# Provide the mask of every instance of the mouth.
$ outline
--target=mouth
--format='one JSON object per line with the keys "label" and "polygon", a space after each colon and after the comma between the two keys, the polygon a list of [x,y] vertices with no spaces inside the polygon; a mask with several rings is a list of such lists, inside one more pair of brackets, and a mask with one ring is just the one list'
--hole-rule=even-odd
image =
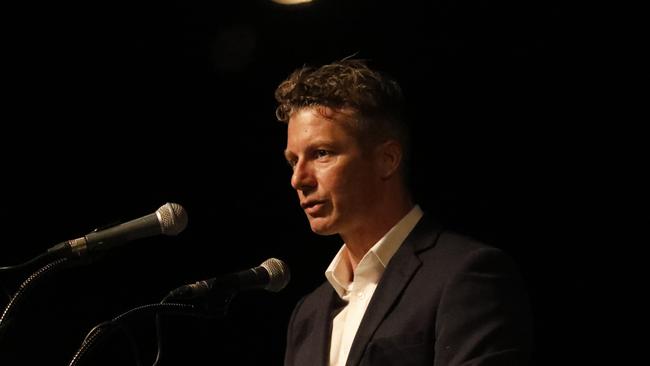
{"label": "mouth", "polygon": [[324,208],[325,202],[323,201],[306,201],[301,203],[301,206],[305,212],[309,215],[313,215],[316,214]]}

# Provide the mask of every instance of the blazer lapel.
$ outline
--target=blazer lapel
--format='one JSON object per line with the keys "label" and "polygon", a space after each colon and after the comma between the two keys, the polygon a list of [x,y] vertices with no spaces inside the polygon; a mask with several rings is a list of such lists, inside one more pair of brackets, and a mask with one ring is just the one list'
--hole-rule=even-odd
{"label": "blazer lapel", "polygon": [[421,263],[416,253],[435,244],[439,231],[438,225],[423,217],[390,261],[376,289],[358,329],[350,351],[346,365],[351,366],[359,364],[367,345],[376,330],[417,270]]}
{"label": "blazer lapel", "polygon": [[[321,295],[319,296],[321,300],[320,304],[328,304],[328,306],[319,306],[313,310],[317,313],[312,316],[313,325],[305,325],[309,329],[314,330],[310,335],[308,330],[305,330],[309,335],[301,349],[307,351],[307,354],[303,354],[297,358],[297,364],[308,364],[316,366],[329,366],[329,349],[331,338],[331,332],[332,320],[337,313],[341,310],[343,303],[330,285],[328,284]],[[315,360],[320,361],[315,364]]]}

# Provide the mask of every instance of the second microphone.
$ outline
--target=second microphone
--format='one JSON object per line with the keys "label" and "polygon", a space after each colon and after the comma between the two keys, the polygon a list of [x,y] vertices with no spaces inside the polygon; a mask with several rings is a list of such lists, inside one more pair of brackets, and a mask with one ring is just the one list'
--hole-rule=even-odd
{"label": "second microphone", "polygon": [[228,274],[179,287],[173,290],[167,295],[166,299],[191,299],[199,297],[207,296],[213,293],[226,294],[233,294],[239,291],[254,289],[263,289],[274,292],[280,291],[287,285],[290,280],[290,272],[288,266],[281,260],[274,258],[270,258],[265,261],[259,266],[242,271]]}

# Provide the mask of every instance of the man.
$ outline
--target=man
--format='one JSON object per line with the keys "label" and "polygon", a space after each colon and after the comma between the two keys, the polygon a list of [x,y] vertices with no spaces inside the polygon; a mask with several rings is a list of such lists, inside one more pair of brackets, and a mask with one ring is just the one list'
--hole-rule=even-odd
{"label": "man", "polygon": [[501,251],[441,228],[414,203],[407,186],[408,134],[402,115],[402,94],[398,84],[370,68],[361,60],[348,59],[318,68],[305,67],[295,72],[276,89],[278,119],[288,123],[286,158],[293,170],[291,181],[313,232],[322,235],[339,234],[344,244],[325,272],[327,281],[297,304],[289,324],[285,366],[400,365],[523,365],[527,363],[531,347],[530,318],[522,282],[512,261]]}

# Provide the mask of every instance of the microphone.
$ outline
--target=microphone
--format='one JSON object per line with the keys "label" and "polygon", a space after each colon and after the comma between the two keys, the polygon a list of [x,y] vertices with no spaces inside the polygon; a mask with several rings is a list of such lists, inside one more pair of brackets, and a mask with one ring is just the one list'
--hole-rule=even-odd
{"label": "microphone", "polygon": [[166,298],[183,299],[188,299],[200,297],[208,295],[214,292],[232,294],[238,291],[261,288],[273,292],[277,292],[283,289],[287,285],[290,280],[290,271],[287,265],[281,260],[274,258],[270,258],[263,262],[260,266],[234,273],[232,273],[186,285],[176,288],[169,293]]}
{"label": "microphone", "polygon": [[181,232],[186,228],[188,220],[187,214],[184,208],[180,205],[176,203],[166,203],[155,212],[139,218],[101,230],[97,229],[82,237],[62,242],[48,249],[48,253],[66,257],[71,256],[82,256],[88,253],[108,250],[120,244],[130,241],[162,234],[175,236]]}

